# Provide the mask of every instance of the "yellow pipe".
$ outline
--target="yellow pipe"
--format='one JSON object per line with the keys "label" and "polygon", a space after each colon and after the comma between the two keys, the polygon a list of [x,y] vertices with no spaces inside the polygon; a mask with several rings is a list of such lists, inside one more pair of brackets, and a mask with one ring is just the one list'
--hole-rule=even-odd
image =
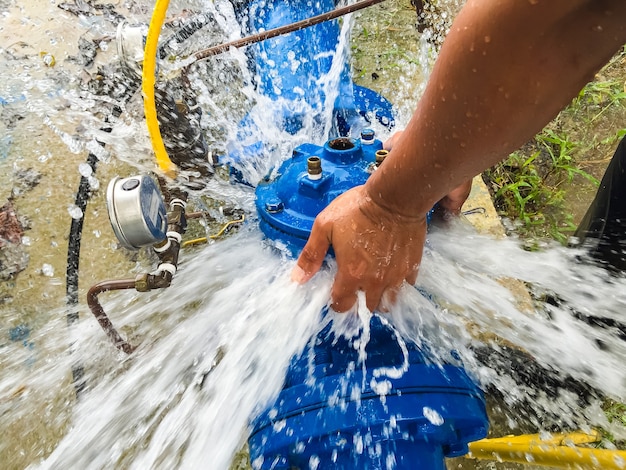
{"label": "yellow pipe", "polygon": [[169,158],[163,142],[157,118],[154,87],[155,87],[156,62],[158,41],[161,29],[164,22],[169,2],[169,0],[157,0],[153,12],[147,35],[144,53],[142,72],[142,89],[143,93],[145,118],[156,159],[159,168],[171,177],[175,176],[176,167]]}
{"label": "yellow pipe", "polygon": [[539,434],[521,435],[517,436],[513,435],[506,436],[499,438],[485,439],[475,442],[503,442],[515,444],[538,445],[543,445],[547,444],[556,445],[573,445],[593,443],[600,441],[601,437],[599,432],[594,430],[589,433],[580,432],[562,433],[556,433],[552,434],[548,433],[540,435]]}
{"label": "yellow pipe", "polygon": [[485,439],[469,443],[469,454],[465,457],[470,458],[492,460],[561,468],[575,468],[613,470],[626,469],[626,451],[576,447],[576,444],[583,444],[597,442],[600,438],[598,433],[587,434],[583,433],[572,433],[568,434],[557,434],[543,440],[540,435],[511,436],[493,439]]}

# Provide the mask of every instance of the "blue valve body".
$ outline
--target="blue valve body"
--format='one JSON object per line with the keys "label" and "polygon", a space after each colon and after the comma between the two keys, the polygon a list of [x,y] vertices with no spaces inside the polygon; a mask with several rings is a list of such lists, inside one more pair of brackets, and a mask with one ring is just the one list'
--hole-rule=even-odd
{"label": "blue valve body", "polygon": [[[460,364],[433,364],[428,351],[421,350],[414,342],[396,337],[396,333],[375,314],[370,321],[370,333],[363,362],[351,341],[334,335],[329,326],[313,339],[301,356],[292,359],[282,392],[275,403],[255,420],[249,443],[253,467],[260,470],[301,468],[338,469],[410,469],[445,470],[444,458],[467,453],[467,443],[487,436],[488,423],[483,395]],[[304,246],[316,215],[341,193],[365,182],[375,168],[376,152],[382,149],[382,143],[375,138],[368,146],[355,139],[339,138],[322,145],[304,144],[295,149],[292,158],[282,164],[273,178],[268,178],[258,185],[256,203],[262,231],[271,240],[289,248],[294,255]],[[321,175],[309,175],[307,162],[312,159],[321,166]],[[389,377],[380,374],[379,368],[402,370],[397,376]]]}
{"label": "blue valve body", "polygon": [[[317,336],[299,357],[293,358],[281,394],[273,405],[256,419],[249,441],[251,460],[255,469],[267,470],[272,469],[406,469],[445,470],[444,457],[460,456],[467,452],[467,443],[485,437],[488,425],[483,394],[459,365],[429,363],[428,354],[409,341],[402,341],[402,348],[393,330],[374,314],[370,324],[370,339],[365,349],[364,364],[352,341],[333,335],[329,326]],[[393,368],[402,372],[393,377],[385,376],[381,368]]]}
{"label": "blue valve body", "polygon": [[[256,204],[262,230],[270,240],[283,242],[295,253],[302,249],[310,233],[314,219],[333,199],[352,187],[364,184],[375,167],[376,152],[382,149],[382,141],[374,140],[372,144],[362,145],[359,140],[348,138],[339,138],[329,141],[325,145],[303,144],[295,149],[291,158],[281,165],[274,179],[267,178],[258,184],[256,192]],[[318,180],[307,173],[307,162],[311,157],[320,159],[322,172]]]}

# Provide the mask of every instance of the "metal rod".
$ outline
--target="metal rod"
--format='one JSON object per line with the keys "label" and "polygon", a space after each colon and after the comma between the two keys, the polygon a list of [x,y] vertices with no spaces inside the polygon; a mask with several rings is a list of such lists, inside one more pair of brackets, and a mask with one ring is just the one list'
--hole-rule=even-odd
{"label": "metal rod", "polygon": [[123,280],[110,280],[101,282],[91,287],[87,294],[87,302],[91,310],[98,322],[109,338],[117,348],[129,355],[136,349],[121,337],[106,314],[97,297],[101,293],[116,290],[135,289],[135,279],[125,279]]}
{"label": "metal rod", "polygon": [[300,30],[362,9],[386,1],[384,0],[363,0],[353,4],[343,7],[303,20],[265,31],[233,41],[219,45],[197,52],[192,56],[194,60],[186,66],[209,57],[220,54],[228,50],[232,47],[237,48],[255,43],[284,34]]}

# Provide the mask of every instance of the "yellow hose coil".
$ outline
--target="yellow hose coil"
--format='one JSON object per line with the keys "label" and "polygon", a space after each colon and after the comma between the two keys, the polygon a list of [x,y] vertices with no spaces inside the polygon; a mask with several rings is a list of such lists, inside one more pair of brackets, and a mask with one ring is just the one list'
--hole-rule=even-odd
{"label": "yellow hose coil", "polygon": [[169,0],[157,0],[153,12],[147,35],[144,53],[142,72],[142,87],[144,102],[144,109],[146,122],[151,140],[152,145],[159,168],[169,176],[173,177],[176,171],[176,167],[170,159],[165,148],[158,123],[155,99],[155,84],[156,62],[158,41],[161,29],[164,22],[169,2]]}

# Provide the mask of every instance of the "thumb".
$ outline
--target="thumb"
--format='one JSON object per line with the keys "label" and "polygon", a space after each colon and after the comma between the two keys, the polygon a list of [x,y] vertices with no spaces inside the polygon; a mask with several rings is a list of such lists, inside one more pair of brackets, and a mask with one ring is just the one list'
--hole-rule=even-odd
{"label": "thumb", "polygon": [[316,222],[314,223],[311,233],[307,242],[303,249],[291,274],[291,279],[300,284],[306,283],[309,280],[319,271],[330,245],[328,238],[325,234],[324,230],[320,229]]}

